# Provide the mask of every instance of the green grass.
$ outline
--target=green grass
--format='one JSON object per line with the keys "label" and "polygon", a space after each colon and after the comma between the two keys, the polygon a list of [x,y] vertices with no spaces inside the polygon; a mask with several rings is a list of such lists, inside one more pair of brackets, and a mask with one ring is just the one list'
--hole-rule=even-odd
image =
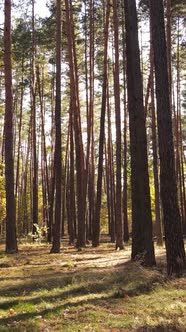
{"label": "green grass", "polygon": [[21,245],[19,253],[15,255],[5,255],[1,246],[0,259],[0,332],[38,332],[58,331],[69,332],[95,331],[103,332],[110,331],[114,332],[125,331],[186,331],[186,285],[184,277],[177,279],[168,280],[164,272],[165,266],[164,249],[157,249],[158,269],[147,269],[142,267],[137,263],[130,263],[130,246],[122,251],[115,251],[112,244],[104,243],[97,249],[89,247],[79,252],[71,247],[63,246],[60,254],[49,254],[49,245]]}

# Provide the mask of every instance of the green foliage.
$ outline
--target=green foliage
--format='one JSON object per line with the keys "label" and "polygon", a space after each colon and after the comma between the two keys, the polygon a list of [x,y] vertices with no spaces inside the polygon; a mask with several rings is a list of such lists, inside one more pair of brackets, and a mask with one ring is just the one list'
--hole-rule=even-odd
{"label": "green foliage", "polygon": [[19,61],[23,59],[29,59],[31,54],[31,31],[28,23],[24,20],[20,18],[16,20],[16,25],[12,33],[12,50],[13,58],[17,61]]}
{"label": "green foliage", "polygon": [[[52,54],[55,47],[55,11],[53,7],[50,17],[42,19],[40,19],[38,23],[39,25],[39,29],[37,29],[36,34],[38,45],[42,48],[44,52],[51,51],[52,51]],[[51,58],[50,56],[50,61],[51,63],[55,62],[54,57],[53,55]]]}
{"label": "green foliage", "polygon": [[185,0],[172,0],[171,2],[173,13],[174,14],[176,14],[183,17],[186,17],[186,9]]}
{"label": "green foliage", "polygon": [[48,229],[46,225],[43,225],[41,226],[37,224],[34,224],[36,230],[34,234],[31,233],[31,231],[28,235],[29,238],[31,238],[39,243],[40,243],[45,240],[47,232]]}

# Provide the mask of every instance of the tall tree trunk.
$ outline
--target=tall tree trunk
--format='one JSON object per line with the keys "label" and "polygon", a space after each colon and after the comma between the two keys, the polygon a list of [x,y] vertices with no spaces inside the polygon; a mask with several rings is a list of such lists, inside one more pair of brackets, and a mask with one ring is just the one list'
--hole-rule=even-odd
{"label": "tall tree trunk", "polygon": [[89,165],[87,169],[88,174],[88,188],[89,208],[89,228],[90,226],[89,233],[91,236],[92,232],[92,226],[94,218],[95,202],[95,171],[94,150],[94,2],[95,1],[91,0],[90,7],[90,14],[91,12],[90,19],[90,144],[91,142],[90,149],[90,160]]}
{"label": "tall tree trunk", "polygon": [[36,226],[34,225],[38,224],[38,162],[37,157],[36,128],[36,87],[35,66],[35,57],[36,53],[35,36],[35,9],[34,0],[32,0],[32,49],[31,70],[32,75],[31,94],[31,98],[32,120],[32,147],[33,161],[32,159],[33,165],[33,169],[32,190],[33,190],[32,197],[32,211],[33,231],[33,235],[36,231]]}
{"label": "tall tree trunk", "polygon": [[123,171],[123,231],[124,235],[123,238],[124,242],[128,242],[129,240],[129,236],[128,215],[127,207],[128,203],[128,194],[127,189],[128,191],[128,185],[127,180],[128,182],[127,171],[127,131],[128,133],[127,126],[127,109],[128,111],[127,104],[127,99],[126,84],[127,86],[126,79],[126,43],[125,39],[124,22],[124,9],[122,6],[122,33],[123,53],[123,83],[124,93],[123,97],[124,111],[124,151],[123,160],[124,164]]}
{"label": "tall tree trunk", "polygon": [[13,108],[12,85],[12,74],[11,51],[11,0],[5,0],[5,4],[4,9],[5,13],[4,32],[4,57],[5,79],[5,177],[6,199],[6,253],[14,253],[18,250],[17,246],[16,231],[16,210],[14,192],[14,171],[13,148]]}
{"label": "tall tree trunk", "polygon": [[65,0],[66,15],[66,19],[68,35],[68,45],[69,57],[70,75],[71,97],[71,104],[74,114],[74,122],[75,144],[76,155],[77,193],[77,202],[78,224],[78,228],[77,247],[80,248],[85,246],[85,208],[86,204],[85,189],[85,175],[84,154],[82,137],[81,124],[80,110],[79,97],[78,78],[77,65],[76,53],[74,35],[74,27],[71,1]]}
{"label": "tall tree trunk", "polygon": [[167,269],[168,275],[177,274],[181,273],[185,264],[185,255],[184,246],[181,228],[181,221],[178,203],[175,169],[174,150],[173,144],[172,123],[168,73],[165,34],[163,0],[155,0],[157,1],[150,0],[150,9],[152,25],[152,38],[154,54],[156,86],[157,108],[158,129],[160,162],[160,183],[163,213],[163,217],[165,233],[165,238],[167,261]]}
{"label": "tall tree trunk", "polygon": [[50,243],[52,240],[53,223],[54,211],[54,204],[55,184],[55,176],[54,161],[55,141],[55,126],[53,118],[54,118],[54,78],[52,78],[51,87],[51,147],[50,166],[51,170],[50,172],[49,191],[49,222],[47,236],[47,241]]}
{"label": "tall tree trunk", "polygon": [[171,108],[172,106],[172,73],[171,56],[171,14],[171,0],[166,0],[166,15],[167,21],[166,28],[167,46],[167,62],[168,74],[169,86],[170,102]]}
{"label": "tall tree trunk", "polygon": [[55,153],[54,157],[55,179],[55,191],[56,195],[55,204],[55,219],[53,235],[53,240],[52,244],[51,253],[59,253],[60,251],[61,224],[61,218],[62,196],[62,172],[61,139],[61,0],[57,0],[56,17],[56,86],[55,109],[55,132],[56,136],[55,141]]}
{"label": "tall tree trunk", "polygon": [[105,133],[105,120],[107,93],[107,65],[108,43],[108,30],[109,26],[110,8],[110,4],[108,0],[107,7],[106,20],[104,30],[104,55],[103,74],[103,78],[102,99],[101,111],[100,126],[99,147],[99,154],[98,169],[97,190],[96,201],[95,212],[95,216],[93,225],[92,242],[93,247],[97,247],[99,245],[100,227],[100,216],[101,206],[102,186],[103,164],[104,141]]}
{"label": "tall tree trunk", "polygon": [[38,91],[40,103],[41,123],[41,160],[42,178],[42,182],[43,202],[43,219],[47,227],[48,225],[49,227],[49,216],[48,218],[49,203],[48,198],[49,200],[49,183],[48,170],[47,155],[46,146],[45,129],[44,108],[44,102],[43,98],[44,92],[44,79],[42,76],[42,82],[40,78],[40,73],[39,66],[37,66],[36,71],[37,79]]}
{"label": "tall tree trunk", "polygon": [[125,10],[126,40],[127,70],[128,100],[129,112],[130,138],[131,160],[131,178],[132,200],[132,260],[141,259],[142,263],[146,265],[151,266],[155,264],[154,248],[152,238],[152,221],[150,199],[149,177],[148,173],[147,144],[145,124],[145,118],[143,102],[143,95],[142,78],[140,68],[140,61],[138,35],[137,21],[136,4],[135,0],[124,0]]}
{"label": "tall tree trunk", "polygon": [[111,215],[110,226],[110,232],[109,234],[111,238],[111,242],[115,243],[115,206],[116,208],[115,199],[115,177],[114,173],[113,156],[113,146],[112,139],[111,120],[111,113],[109,97],[109,90],[108,81],[107,84],[107,116],[108,128],[107,132],[108,138],[108,161],[109,173],[110,193],[110,211]]}
{"label": "tall tree trunk", "polygon": [[20,113],[19,117],[20,117],[18,128],[18,147],[17,158],[16,175],[16,180],[15,193],[15,197],[17,197],[18,191],[19,182],[20,160],[21,141],[22,121],[23,105],[24,87],[23,81],[24,63],[22,59],[22,69],[21,86],[20,104]]}
{"label": "tall tree trunk", "polygon": [[110,183],[110,173],[108,161],[108,145],[106,141],[105,144],[105,167],[106,187],[107,201],[107,205],[108,221],[108,233],[110,236],[111,232],[111,199],[110,190],[111,192]]}
{"label": "tall tree trunk", "polygon": [[158,163],[158,157],[157,136],[156,121],[155,108],[155,104],[154,97],[155,99],[154,86],[154,57],[152,43],[152,33],[151,20],[150,23],[150,39],[151,43],[150,48],[150,81],[151,101],[151,105],[152,127],[152,134],[153,166],[154,183],[155,195],[155,227],[157,240],[157,244],[161,246],[163,245],[163,238],[161,221],[160,202],[160,191],[159,184]]}
{"label": "tall tree trunk", "polygon": [[185,197],[184,188],[184,172],[182,171],[183,167],[182,166],[182,152],[183,148],[182,135],[182,131],[181,110],[181,98],[180,93],[181,95],[180,76],[180,19],[178,15],[177,22],[177,50],[176,71],[176,77],[177,75],[176,82],[176,107],[175,116],[176,114],[175,121],[175,134],[176,162],[176,173],[178,192],[179,202],[181,215],[182,225],[183,231],[184,229],[185,217],[185,200],[184,195]]}
{"label": "tall tree trunk", "polygon": [[113,0],[113,10],[114,32],[114,44],[115,56],[114,79],[114,90],[115,106],[116,128],[116,249],[123,249],[123,238],[122,215],[122,198],[121,191],[122,187],[121,182],[121,124],[120,101],[120,94],[119,71],[119,48],[118,25],[119,27],[118,20],[118,0]]}
{"label": "tall tree trunk", "polygon": [[[87,18],[87,7],[85,7],[85,23],[86,27],[85,36],[86,40],[85,41],[85,62],[86,68],[85,66],[86,86],[86,97],[87,119],[87,141],[86,166],[85,189],[85,197],[88,197],[89,204],[87,207],[88,215],[87,213],[88,218],[87,223],[87,239],[91,236],[91,232],[94,215],[94,1],[92,0],[90,2],[89,18],[90,16],[89,23],[89,36],[90,34],[89,43],[89,68],[87,59],[88,55],[87,49],[88,51]],[[87,92],[89,87],[89,93]],[[89,77],[87,76],[89,72]]]}
{"label": "tall tree trunk", "polygon": [[69,223],[69,241],[71,245],[73,243],[75,239],[76,227],[76,214],[75,195],[75,185],[74,187],[75,181],[74,172],[75,168],[74,158],[74,139],[73,112],[72,107],[70,110],[70,163],[69,182],[69,193],[70,191],[69,200],[70,205],[69,218],[70,216]]}

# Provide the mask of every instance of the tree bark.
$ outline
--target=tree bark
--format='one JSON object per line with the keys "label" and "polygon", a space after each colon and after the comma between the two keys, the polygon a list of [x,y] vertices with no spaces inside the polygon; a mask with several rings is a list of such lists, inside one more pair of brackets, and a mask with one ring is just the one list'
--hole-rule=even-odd
{"label": "tree bark", "polygon": [[61,152],[61,0],[57,0],[57,9],[56,14],[57,12],[56,22],[57,26],[56,27],[56,89],[55,112],[55,128],[56,132],[55,145],[54,166],[55,170],[55,188],[56,192],[55,207],[55,219],[53,237],[53,241],[51,251],[51,253],[59,253],[60,251],[61,224],[62,196],[61,186],[62,182],[62,162],[61,157],[62,159]]}
{"label": "tree bark", "polygon": [[106,20],[104,30],[104,59],[103,78],[102,99],[101,111],[100,126],[99,147],[99,152],[98,171],[97,188],[96,203],[95,210],[95,214],[92,233],[92,243],[93,247],[95,247],[99,246],[100,226],[100,216],[101,206],[102,186],[103,164],[104,141],[105,135],[105,122],[106,106],[107,78],[107,65],[108,43],[108,30],[109,24],[110,8],[110,4],[108,0],[107,7]]}
{"label": "tree bark", "polygon": [[113,12],[114,34],[114,45],[115,55],[114,78],[114,88],[115,108],[116,130],[116,249],[123,249],[123,238],[122,215],[122,202],[121,187],[122,189],[121,180],[121,123],[120,100],[120,93],[119,70],[119,46],[118,25],[119,27],[118,20],[118,14],[117,10],[118,6],[118,0],[113,0]]}
{"label": "tree bark", "polygon": [[86,204],[85,189],[85,165],[83,145],[82,137],[81,124],[79,97],[78,79],[77,64],[75,44],[74,35],[74,27],[71,1],[65,0],[66,15],[66,19],[68,35],[68,45],[69,57],[70,75],[71,97],[71,104],[74,116],[74,122],[75,144],[76,155],[77,187],[77,206],[78,226],[77,247],[80,248],[85,246],[85,208]]}
{"label": "tree bark", "polygon": [[32,188],[33,191],[32,196],[32,213],[33,231],[33,235],[36,231],[36,227],[35,224],[38,224],[38,170],[37,149],[37,145],[36,141],[37,141],[36,135],[37,137],[36,130],[36,87],[35,66],[36,45],[35,40],[35,9],[34,0],[32,0],[32,49],[31,70],[32,75],[31,90],[31,101],[32,123],[32,165],[33,169]]}
{"label": "tree bark", "polygon": [[147,147],[147,143],[145,125],[145,118],[143,102],[143,95],[142,78],[140,68],[140,60],[138,34],[137,21],[136,4],[135,0],[124,0],[125,10],[126,40],[127,70],[128,102],[129,112],[130,138],[131,162],[131,178],[132,200],[132,260],[140,259],[143,264],[150,266],[155,264],[154,248],[152,238],[152,221],[150,199],[149,177],[148,172]]}
{"label": "tree bark", "polygon": [[150,48],[150,83],[151,105],[152,127],[152,142],[153,164],[154,185],[155,195],[155,228],[157,240],[157,244],[160,246],[164,245],[163,244],[163,240],[162,227],[161,221],[160,200],[160,193],[159,182],[158,161],[158,154],[157,137],[156,118],[155,109],[155,105],[154,76],[154,58],[152,42],[152,33],[151,20],[150,22],[150,39],[151,43]]}
{"label": "tree bark", "polygon": [[128,107],[127,102],[127,94],[126,87],[127,89],[126,74],[126,44],[124,26],[124,8],[122,8],[122,32],[123,52],[123,85],[124,91],[123,95],[124,113],[124,147],[123,164],[124,162],[123,171],[123,235],[123,239],[126,244],[129,240],[129,235],[128,214],[128,208],[127,210],[128,204],[128,191],[127,193],[128,187],[128,183],[127,168],[128,164],[127,159],[127,132],[128,134],[127,121],[128,117],[127,116]]}
{"label": "tree bark", "polygon": [[156,86],[157,108],[158,129],[160,162],[160,184],[163,212],[163,217],[165,233],[165,238],[167,261],[167,269],[168,275],[177,274],[181,273],[185,264],[185,254],[181,226],[181,221],[178,203],[178,198],[176,182],[175,167],[172,127],[171,108],[169,89],[169,82],[167,66],[166,41],[165,36],[163,0],[155,0],[157,1],[150,0],[150,10],[152,25],[152,38],[154,54]]}
{"label": "tree bark", "polygon": [[17,246],[16,231],[16,210],[14,192],[14,171],[13,148],[13,107],[12,84],[12,73],[11,50],[11,0],[5,0],[5,4],[4,8],[5,12],[4,33],[4,57],[5,79],[5,178],[6,200],[6,253],[14,253],[18,250]]}

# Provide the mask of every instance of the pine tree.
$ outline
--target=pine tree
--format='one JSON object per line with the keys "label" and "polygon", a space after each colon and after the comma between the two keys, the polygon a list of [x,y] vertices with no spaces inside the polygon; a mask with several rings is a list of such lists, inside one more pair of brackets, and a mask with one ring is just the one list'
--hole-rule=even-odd
{"label": "pine tree", "polygon": [[5,80],[5,177],[6,199],[6,253],[14,253],[18,250],[17,246],[16,231],[16,210],[14,192],[14,171],[13,148],[13,105],[12,82],[12,74],[11,51],[11,0],[5,0],[5,5],[4,9],[5,11],[4,34],[4,58]]}
{"label": "pine tree", "polygon": [[138,35],[137,20],[136,4],[135,0],[124,0],[125,10],[126,42],[127,68],[128,105],[129,111],[130,143],[131,159],[131,178],[132,200],[132,260],[141,259],[143,264],[151,266],[155,264],[154,249],[152,239],[152,222],[150,198],[147,153],[147,143],[145,125],[145,118],[143,102],[143,95],[142,78],[140,68],[140,61]]}
{"label": "pine tree", "polygon": [[178,203],[175,168],[175,164],[172,129],[171,106],[170,101],[168,69],[167,62],[166,43],[165,36],[164,15],[163,0],[158,0],[154,1],[150,0],[150,11],[152,26],[152,38],[154,54],[156,87],[157,107],[158,130],[160,161],[160,183],[163,212],[163,218],[165,234],[165,238],[167,261],[167,269],[168,275],[177,274],[181,273],[185,264],[185,255],[184,246],[181,228],[181,221]]}

